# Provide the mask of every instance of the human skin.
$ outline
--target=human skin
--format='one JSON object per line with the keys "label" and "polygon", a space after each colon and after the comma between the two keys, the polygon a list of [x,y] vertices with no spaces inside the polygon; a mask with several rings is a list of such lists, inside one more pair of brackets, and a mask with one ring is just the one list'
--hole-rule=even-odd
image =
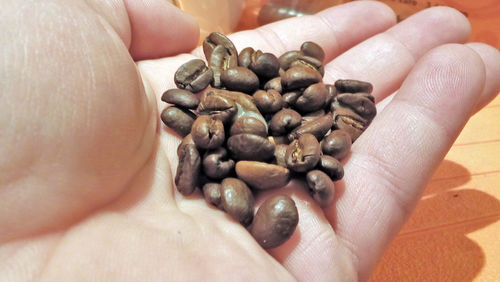
{"label": "human skin", "polygon": [[181,138],[159,123],[160,97],[165,90],[174,87],[173,74],[181,64],[203,53],[196,47],[199,32],[196,22],[163,0],[46,0],[16,1],[0,0],[1,53],[0,64],[0,281],[202,281],[220,280],[237,281],[349,281],[366,280],[386,248],[410,214],[427,182],[471,115],[492,100],[500,90],[500,54],[495,48],[479,43],[465,43],[470,33],[470,25],[462,14],[450,8],[438,7],[425,10],[398,24],[392,11],[379,2],[357,1],[328,9],[314,16],[295,18],[229,36],[239,50],[248,46],[278,55],[288,50],[298,49],[303,41],[316,41],[326,52],[325,81],[331,83],[340,78],[361,79],[372,83],[379,113],[367,130],[355,143],[345,165],[345,178],[336,184],[336,200],[324,210],[318,207],[299,182],[293,182],[284,189],[258,194],[257,203],[274,193],[289,194],[296,202],[300,217],[297,230],[288,242],[275,249],[263,250],[243,227],[222,212],[206,204],[199,192],[184,198],[175,189],[173,179],[177,163],[176,150]]}

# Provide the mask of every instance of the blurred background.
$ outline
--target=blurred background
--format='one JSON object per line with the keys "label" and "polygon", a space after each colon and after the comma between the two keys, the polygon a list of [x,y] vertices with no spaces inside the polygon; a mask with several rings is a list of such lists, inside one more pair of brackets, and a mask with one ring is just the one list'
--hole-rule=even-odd
{"label": "blurred background", "polygon": [[[441,164],[427,187],[415,211],[391,245],[371,277],[372,281],[500,281],[500,168],[500,127],[498,120],[500,113],[500,95],[482,110],[472,117]],[[168,0],[199,19],[202,40],[212,31],[227,33],[253,28],[284,18],[312,14],[323,9],[349,1],[345,0]],[[500,49],[500,0],[381,0],[394,9],[400,22],[415,12],[433,6],[443,5],[453,7],[462,12],[471,21],[472,29],[471,41],[485,42]]]}

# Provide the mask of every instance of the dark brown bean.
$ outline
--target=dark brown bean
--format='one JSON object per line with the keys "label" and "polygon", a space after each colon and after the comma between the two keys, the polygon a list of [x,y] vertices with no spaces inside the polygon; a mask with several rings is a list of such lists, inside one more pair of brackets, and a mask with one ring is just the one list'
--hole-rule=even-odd
{"label": "dark brown bean", "polygon": [[302,124],[304,124],[315,120],[327,114],[323,109],[322,109],[302,115]]}
{"label": "dark brown bean", "polygon": [[286,167],[286,160],[285,155],[286,157],[286,151],[288,147],[288,145],[286,144],[277,144],[275,150],[274,155],[275,159],[275,163],[280,166]]}
{"label": "dark brown bean", "polygon": [[263,53],[259,51],[254,53],[252,56],[250,65],[247,67],[251,70],[258,76],[265,79],[271,78],[279,76],[279,72],[280,64],[277,57],[270,53]]}
{"label": "dark brown bean", "polygon": [[233,160],[228,158],[227,149],[220,147],[215,149],[207,151],[204,156],[202,164],[203,166],[203,172],[209,177],[215,179],[221,179],[226,177],[233,171],[235,164]]}
{"label": "dark brown bean", "polygon": [[307,67],[318,71],[323,77],[324,73],[324,68],[321,61],[313,57],[301,55],[298,59],[290,64],[290,69],[291,67],[300,66]]}
{"label": "dark brown bean", "polygon": [[357,138],[361,135],[366,128],[366,121],[352,110],[344,108],[339,108],[334,111],[333,115],[334,123],[334,128],[343,130],[349,134],[353,143],[354,143]]}
{"label": "dark brown bean", "polygon": [[303,93],[299,96],[294,105],[296,109],[303,113],[308,112],[312,112],[321,109],[324,105],[328,94],[328,90],[325,85],[326,84],[321,83],[317,83],[311,85],[305,89]]}
{"label": "dark brown bean", "polygon": [[267,163],[263,162],[253,161],[238,161],[236,165],[235,169],[239,179],[243,180],[246,183],[251,187],[259,190],[263,190],[277,188],[285,186],[288,182],[290,178],[290,172],[287,168],[277,165]]}
{"label": "dark brown bean", "polygon": [[223,71],[233,67],[237,67],[237,57],[232,55],[228,49],[221,45],[219,45],[214,48],[209,61],[209,65],[213,72],[213,80],[212,85],[215,87],[222,87],[221,76]]}
{"label": "dark brown bean", "polygon": [[351,148],[352,141],[350,135],[346,132],[342,130],[334,130],[324,138],[321,142],[321,147],[323,154],[329,155],[341,161],[349,152]]}
{"label": "dark brown bean", "polygon": [[221,184],[221,207],[232,217],[236,220],[240,222],[244,226],[248,226],[252,223],[253,217],[253,213],[254,199],[251,191],[246,184],[242,181],[236,178],[225,178]]}
{"label": "dark brown bean", "polygon": [[186,90],[180,89],[171,89],[164,92],[161,98],[162,101],[173,104],[176,106],[188,109],[195,109],[198,105],[200,101],[198,97],[191,92]]}
{"label": "dark brown bean", "polygon": [[218,45],[222,45],[227,51],[230,56],[235,56],[236,58],[236,63],[237,61],[237,51],[234,45],[231,40],[221,33],[217,32],[213,32],[207,36],[202,45],[206,60],[210,60],[212,53],[214,50]]}
{"label": "dark brown bean", "polygon": [[202,191],[203,189],[204,198],[208,203],[213,205],[221,209],[222,209],[221,204],[221,184],[212,182],[210,182],[203,185]]}
{"label": "dark brown bean", "polygon": [[308,171],[316,166],[320,158],[320,148],[319,143],[316,138],[311,134],[305,133],[288,145],[285,157],[286,163],[288,168],[296,172],[304,172]]}
{"label": "dark brown bean", "polygon": [[301,54],[299,51],[288,51],[281,55],[278,60],[280,64],[280,67],[284,70],[288,70],[293,62],[296,61]]}
{"label": "dark brown bean", "polygon": [[271,159],[273,155],[275,147],[268,139],[257,135],[251,134],[239,134],[231,136],[228,140],[227,143],[228,148],[232,155],[234,159],[239,160],[246,160],[265,161]]}
{"label": "dark brown bean", "polygon": [[281,77],[278,76],[266,82],[264,86],[264,90],[274,89],[275,90],[280,93],[282,93],[282,90]]}
{"label": "dark brown bean", "polygon": [[274,113],[280,110],[283,106],[283,102],[280,93],[275,90],[271,89],[266,91],[262,90],[258,90],[253,94],[254,102],[261,113]]}
{"label": "dark brown bean", "polygon": [[264,249],[273,248],[281,245],[291,237],[295,230],[299,220],[299,215],[294,201],[289,196],[283,195],[276,195],[266,200],[259,208],[255,216],[253,224],[250,228],[250,233]]}
{"label": "dark brown bean", "polygon": [[373,88],[372,84],[363,81],[348,79],[340,79],[335,82],[335,86],[339,93],[354,93],[361,92],[370,94],[372,92]]}
{"label": "dark brown bean", "polygon": [[339,160],[327,155],[323,155],[318,163],[317,168],[322,171],[326,173],[331,179],[332,181],[336,181],[342,179],[344,175],[344,170],[342,165]]}
{"label": "dark brown bean", "polygon": [[288,136],[289,141],[296,139],[303,135],[307,133],[314,135],[318,140],[321,140],[332,127],[334,122],[333,123],[333,118],[331,114],[327,114],[319,118],[318,118],[311,122],[304,123],[300,126],[294,129]]}
{"label": "dark brown bean", "polygon": [[259,120],[258,118],[244,116],[237,119],[236,120],[232,125],[230,129],[230,136],[245,133],[253,134],[258,135],[263,137],[267,137],[267,129],[264,123]]}
{"label": "dark brown bean", "polygon": [[249,68],[247,67],[250,65],[252,58],[253,53],[254,55],[255,50],[251,47],[247,47],[240,51],[240,52],[238,56],[238,66],[245,67]]}
{"label": "dark brown bean", "polygon": [[325,56],[324,50],[317,44],[313,42],[309,41],[305,42],[301,45],[300,50],[304,55],[313,57],[317,59],[322,62],[324,60]]}
{"label": "dark brown bean", "polygon": [[225,139],[224,125],[221,120],[216,119],[211,116],[204,115],[200,115],[194,122],[192,126],[191,133],[194,143],[199,147],[205,149],[213,149],[218,147],[222,145]]}
{"label": "dark brown bean", "polygon": [[333,201],[335,190],[333,182],[327,174],[322,171],[318,170],[312,170],[307,173],[306,178],[307,184],[310,190],[314,200],[322,207],[326,207]]}
{"label": "dark brown bean", "polygon": [[183,137],[190,133],[192,124],[193,124],[196,118],[195,114],[188,110],[186,110],[173,106],[164,109],[161,114],[161,119],[164,124],[173,130],[178,134]]}
{"label": "dark brown bean", "polygon": [[198,92],[204,89],[212,82],[213,78],[213,73],[211,69],[207,67],[204,61],[199,59],[193,59],[182,65],[178,69],[175,73],[174,77],[174,81],[177,87],[181,89],[185,89],[192,92]]}
{"label": "dark brown bean", "polygon": [[283,104],[284,109],[285,108],[292,108],[295,104],[295,103],[300,96],[301,95],[301,91],[293,91],[291,92],[284,93],[282,96]]}
{"label": "dark brown bean", "polygon": [[342,105],[344,105],[354,110],[358,114],[366,120],[371,121],[375,117],[376,113],[376,108],[375,103],[366,96],[361,94],[356,94],[347,93],[343,94],[339,94],[335,99]]}
{"label": "dark brown bean", "polygon": [[223,86],[224,86],[229,90],[238,91],[246,93],[253,93],[258,89],[259,85],[259,79],[256,74],[247,68],[241,67],[233,67],[224,70],[221,75],[220,79]]}
{"label": "dark brown bean", "polygon": [[286,71],[284,75],[281,79],[283,88],[289,90],[293,90],[307,87],[313,84],[320,82],[322,78],[321,74],[317,71],[313,69],[306,67],[301,66],[297,66],[291,68]]}
{"label": "dark brown bean", "polygon": [[175,177],[175,182],[177,189],[181,194],[186,195],[190,195],[194,190],[198,188],[199,182],[199,178],[201,163],[200,156],[196,146],[191,144],[186,144],[188,145],[182,147],[179,156],[179,161]]}
{"label": "dark brown bean", "polygon": [[301,115],[297,112],[291,109],[282,109],[273,116],[270,122],[270,129],[271,133],[275,136],[283,135],[289,132],[301,124]]}
{"label": "dark brown bean", "polygon": [[181,153],[184,149],[184,145],[185,146],[189,144],[195,145],[194,140],[193,142],[192,136],[191,134],[187,134],[181,141],[182,142],[178,145],[177,152],[177,156],[179,157]]}
{"label": "dark brown bean", "polygon": [[208,91],[200,102],[197,111],[200,115],[209,115],[216,119],[220,120],[224,123],[230,122],[236,114],[238,110],[236,103],[232,100],[220,95],[216,92],[212,91]]}

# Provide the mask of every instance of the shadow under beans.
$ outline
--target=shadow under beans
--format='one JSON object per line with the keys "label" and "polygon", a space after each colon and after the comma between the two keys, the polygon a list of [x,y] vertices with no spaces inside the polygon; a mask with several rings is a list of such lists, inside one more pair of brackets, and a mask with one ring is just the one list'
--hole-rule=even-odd
{"label": "shadow under beans", "polygon": [[485,262],[485,255],[480,246],[468,237],[469,233],[482,229],[499,220],[500,201],[494,197],[477,189],[462,189],[458,190],[441,192],[422,199],[419,203],[413,215],[391,245],[371,277],[371,281],[472,281],[484,266]]}
{"label": "shadow under beans", "polygon": [[468,182],[471,178],[470,172],[463,166],[455,162],[451,161],[445,159],[441,162],[433,176],[431,182],[427,186],[423,194],[424,197],[433,194],[449,190],[460,186]]}

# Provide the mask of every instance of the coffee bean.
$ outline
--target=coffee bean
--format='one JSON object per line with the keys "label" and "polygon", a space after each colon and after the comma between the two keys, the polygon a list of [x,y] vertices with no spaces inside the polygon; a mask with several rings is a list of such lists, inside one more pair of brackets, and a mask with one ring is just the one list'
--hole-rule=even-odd
{"label": "coffee bean", "polygon": [[208,203],[213,205],[222,209],[221,204],[221,184],[212,182],[210,182],[203,185],[202,191],[203,189],[204,198]]}
{"label": "coffee bean", "polygon": [[194,190],[198,188],[199,182],[199,178],[201,163],[200,156],[196,146],[191,144],[187,144],[181,149],[179,156],[179,161],[175,177],[175,183],[179,192],[184,195],[190,195]]}
{"label": "coffee bean", "polygon": [[328,94],[328,90],[325,85],[326,84],[321,83],[317,83],[311,85],[305,89],[303,93],[299,96],[294,105],[296,109],[303,113],[308,112],[312,112],[321,109],[324,105]]}
{"label": "coffee bean", "polygon": [[289,90],[293,90],[307,87],[313,84],[320,82],[322,78],[321,74],[317,71],[313,69],[306,67],[301,66],[297,66],[291,68],[286,71],[284,75],[281,79],[283,88]]}
{"label": "coffee bean", "polygon": [[302,115],[302,124],[304,124],[315,120],[327,114],[323,109],[322,109]]}
{"label": "coffee bean", "polygon": [[192,136],[190,133],[183,138],[181,142],[178,146],[177,151],[177,156],[180,157],[180,155],[184,149],[185,146],[189,144],[194,145],[195,145],[194,140],[193,142]]}
{"label": "coffee bean", "polygon": [[258,190],[263,190],[277,188],[285,186],[288,182],[290,178],[290,173],[288,169],[284,167],[277,165],[267,163],[263,162],[253,161],[238,161],[235,168],[238,178],[242,180],[249,185],[249,186]]}
{"label": "coffee bean", "polygon": [[193,59],[182,65],[176,72],[174,76],[174,81],[178,88],[187,90],[193,92],[198,92],[204,89],[212,82],[213,78],[213,74],[212,70],[208,68],[203,60],[197,59]]}
{"label": "coffee bean", "polygon": [[324,172],[330,177],[332,181],[336,181],[342,179],[344,175],[344,170],[342,165],[339,160],[327,155],[324,155],[320,157],[320,161],[318,162],[317,169],[318,169]]}
{"label": "coffee bean", "polygon": [[354,93],[361,92],[370,94],[372,92],[373,88],[372,84],[363,81],[348,79],[340,79],[335,82],[335,86],[339,93]]}
{"label": "coffee bean", "polygon": [[334,128],[343,130],[349,134],[353,143],[363,132],[366,128],[366,121],[352,110],[344,108],[339,108],[334,111],[333,115],[334,123]]}
{"label": "coffee bean", "polygon": [[317,44],[313,42],[309,41],[305,42],[301,45],[300,50],[305,56],[309,56],[313,57],[317,59],[321,62],[324,60],[325,56],[324,50]]}
{"label": "coffee bean", "polygon": [[297,112],[291,109],[282,109],[274,115],[270,121],[270,129],[271,133],[275,136],[283,135],[289,132],[301,124],[301,115]]}
{"label": "coffee bean", "polygon": [[227,149],[220,147],[215,149],[207,151],[204,156],[202,164],[204,173],[209,177],[215,179],[221,179],[226,177],[230,174],[233,169],[235,165],[233,160],[228,158]]}
{"label": "coffee bean", "polygon": [[253,94],[254,101],[257,107],[261,113],[274,113],[282,109],[283,103],[282,98],[279,92],[275,90],[271,89],[266,91],[262,90],[258,90]]}
{"label": "coffee bean", "polygon": [[267,79],[279,76],[279,72],[280,64],[277,57],[270,53],[263,53],[260,51],[256,51],[251,57],[251,62],[249,66],[248,65],[249,69],[253,71],[256,75],[262,78]]}
{"label": "coffee bean", "polygon": [[285,136],[268,136],[268,138],[270,141],[272,143],[276,145],[285,144],[283,145],[288,145],[289,143],[288,138]]}
{"label": "coffee bean", "polygon": [[328,206],[333,200],[335,191],[333,182],[327,174],[322,171],[318,170],[312,170],[307,173],[306,178],[307,184],[310,190],[314,200],[322,207]]}
{"label": "coffee bean", "polygon": [[241,67],[232,67],[223,71],[220,78],[222,85],[226,87],[229,90],[238,91],[248,93],[253,93],[258,89],[259,85],[259,80],[256,74],[247,68]]}
{"label": "coffee bean", "polygon": [[220,95],[216,92],[212,91],[208,91],[200,103],[196,111],[201,115],[209,115],[216,119],[220,120],[224,123],[227,123],[232,120],[235,116],[238,110],[236,103],[232,100]]}
{"label": "coffee bean", "polygon": [[205,149],[213,149],[221,146],[225,139],[224,132],[224,127],[222,121],[216,119],[211,116],[204,115],[200,115],[194,122],[192,126],[191,133],[194,143],[199,147]]}
{"label": "coffee bean", "polygon": [[275,163],[280,166],[286,167],[286,160],[285,155],[286,157],[286,151],[288,147],[288,145],[286,144],[277,144],[274,152]]}
{"label": "coffee bean", "polygon": [[356,94],[344,93],[346,94],[340,94],[335,98],[340,104],[348,107],[352,109],[359,115],[365,119],[365,120],[370,121],[375,117],[376,113],[376,107],[374,102],[370,98],[366,97],[369,96],[374,97],[370,95]]}
{"label": "coffee bean", "polygon": [[281,77],[278,76],[266,82],[263,88],[266,90],[272,89],[276,91],[281,94],[282,92],[282,90]]}
{"label": "coffee bean", "polygon": [[285,195],[276,195],[266,200],[259,208],[255,216],[253,224],[250,228],[250,232],[252,235],[261,246],[266,249],[273,248],[281,245],[289,239],[295,230],[299,220],[298,210],[297,209],[294,201],[289,197]]}
{"label": "coffee bean", "polygon": [[191,92],[186,90],[180,89],[171,89],[164,92],[161,98],[162,101],[173,104],[176,106],[187,109],[195,109],[198,105],[200,101],[198,97]]}
{"label": "coffee bean", "polygon": [[296,139],[305,134],[310,134],[314,135],[316,139],[321,140],[325,135],[332,127],[334,122],[333,123],[333,118],[331,114],[327,114],[319,118],[318,118],[311,122],[304,123],[300,126],[294,129],[288,136],[289,141]]}
{"label": "coffee bean", "polygon": [[288,168],[296,172],[305,172],[315,167],[318,162],[320,158],[320,148],[319,143],[314,135],[306,133],[291,142],[288,146],[285,157],[287,168]]}
{"label": "coffee bean", "polygon": [[330,105],[333,100],[337,95],[338,94],[336,89],[334,85],[330,84],[325,84],[326,89],[327,87],[328,93],[327,97],[325,101],[325,106],[326,106]]}
{"label": "coffee bean", "polygon": [[301,95],[301,91],[293,91],[291,92],[287,92],[282,95],[283,105],[284,108],[292,108],[295,104],[297,100],[300,96]]}
{"label": "coffee bean", "polygon": [[245,134],[232,135],[227,141],[227,145],[229,150],[232,154],[233,158],[237,160],[247,160],[264,161],[268,160],[272,158],[275,147],[268,139],[258,135],[250,134]]}
{"label": "coffee bean", "polygon": [[228,49],[221,45],[219,45],[214,48],[209,61],[209,65],[213,72],[213,80],[212,85],[215,87],[222,87],[221,77],[222,73],[226,70],[230,68],[237,67],[237,58],[235,55],[231,55],[231,53]]}
{"label": "coffee bean", "polygon": [[254,54],[255,50],[251,47],[247,47],[240,51],[240,52],[238,56],[238,66],[243,67],[248,67],[250,64],[252,60],[252,55]]}
{"label": "coffee bean", "polygon": [[280,67],[285,71],[289,69],[291,64],[298,59],[301,54],[299,51],[288,51],[280,56],[278,60],[280,64]]}
{"label": "coffee bean", "polygon": [[213,32],[207,36],[202,45],[206,60],[210,60],[212,53],[216,47],[220,45],[225,49],[226,49],[228,54],[231,56],[235,56],[236,58],[236,63],[237,61],[237,52],[236,48],[232,42],[231,40],[221,33],[217,32]]}
{"label": "coffee bean", "polygon": [[351,149],[351,145],[352,143],[350,135],[346,132],[342,130],[334,130],[324,138],[321,142],[321,147],[323,154],[329,155],[339,160],[341,160],[348,154]]}
{"label": "coffee bean", "polygon": [[324,73],[324,68],[321,61],[313,57],[301,55],[294,61],[290,64],[290,69],[291,67],[300,66],[307,67],[318,71],[323,77]]}
{"label": "coffee bean", "polygon": [[188,110],[186,110],[173,106],[164,109],[161,114],[161,119],[165,125],[172,129],[178,134],[183,137],[190,133],[192,124],[193,124],[196,118],[196,115]]}
{"label": "coffee bean", "polygon": [[253,217],[253,213],[254,199],[251,191],[246,184],[242,181],[236,178],[225,178],[221,184],[221,207],[232,217],[236,220],[240,222],[244,226],[248,226],[252,223]]}
{"label": "coffee bean", "polygon": [[230,129],[230,136],[245,133],[253,134],[258,135],[263,137],[267,137],[267,129],[264,123],[262,122],[258,119],[253,117],[248,117],[244,116],[242,117],[237,119],[232,125]]}

